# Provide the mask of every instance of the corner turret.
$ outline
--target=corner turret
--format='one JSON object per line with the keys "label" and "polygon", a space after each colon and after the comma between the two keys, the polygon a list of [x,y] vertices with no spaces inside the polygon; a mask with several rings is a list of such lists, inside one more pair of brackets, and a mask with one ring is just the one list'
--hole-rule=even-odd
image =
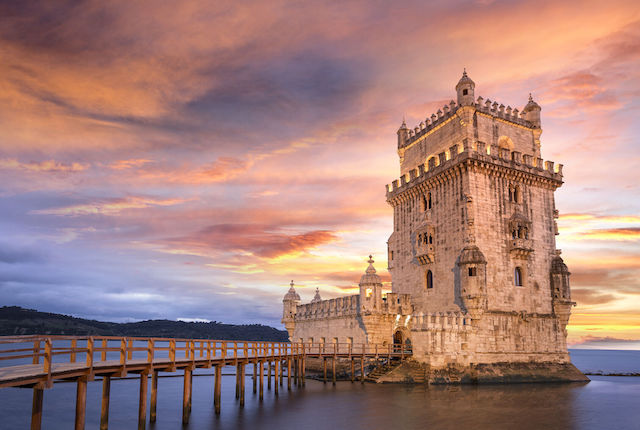
{"label": "corner turret", "polygon": [[370,312],[373,310],[379,310],[382,305],[382,284],[381,279],[377,274],[375,269],[373,266],[374,261],[371,254],[368,261],[369,265],[365,272],[362,276],[359,283],[360,293],[360,302],[364,311]]}
{"label": "corner turret", "polygon": [[541,128],[541,120],[540,116],[541,108],[533,99],[531,94],[529,94],[529,99],[527,104],[524,108],[522,114],[521,114],[523,118],[533,124],[537,128]]}
{"label": "corner turret", "polygon": [[405,145],[408,139],[409,135],[409,130],[406,125],[404,118],[403,117],[403,121],[400,127],[397,132],[398,140],[398,148],[399,148]]}
{"label": "corner turret", "polygon": [[462,106],[469,105],[474,105],[475,101],[474,94],[475,84],[468,76],[464,68],[463,74],[456,86],[457,96],[457,103]]}
{"label": "corner turret", "polygon": [[321,297],[319,293],[319,288],[316,288],[316,291],[314,296],[310,303],[322,302],[320,301],[322,301]]}
{"label": "corner turret", "polygon": [[457,263],[460,269],[460,282],[461,286],[460,293],[462,303],[471,316],[473,320],[479,319],[486,310],[487,306],[486,268],[487,262],[483,254],[477,246],[473,245],[469,245],[463,248]]}
{"label": "corner turret", "polygon": [[295,326],[295,318],[297,305],[300,303],[300,297],[295,290],[293,279],[290,284],[290,288],[283,298],[283,317],[281,322],[285,325],[285,327],[289,334],[290,340],[292,339],[293,334]]}

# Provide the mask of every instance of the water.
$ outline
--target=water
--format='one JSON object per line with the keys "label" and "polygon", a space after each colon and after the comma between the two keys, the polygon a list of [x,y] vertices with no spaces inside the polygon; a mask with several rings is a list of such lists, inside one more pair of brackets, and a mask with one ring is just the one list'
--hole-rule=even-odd
{"label": "water", "polygon": [[[278,397],[266,389],[262,404],[252,392],[251,377],[246,380],[246,405],[241,410],[235,398],[235,376],[224,376],[222,384],[222,413],[218,418],[213,411],[213,376],[196,376],[193,380],[193,402],[190,426],[181,425],[182,378],[160,378],[158,386],[158,416],[156,425],[147,425],[148,429],[344,429],[486,429],[640,429],[640,377],[621,377],[593,376],[589,384],[534,384],[467,386],[422,386],[382,385],[339,382],[335,386],[309,380],[304,388],[287,391],[285,382]],[[624,372],[640,372],[640,351],[614,351],[582,350],[571,352],[574,363],[583,371]],[[75,394],[75,383],[56,383],[52,389],[44,391],[43,429],[73,429]],[[137,424],[138,379],[113,380],[111,388],[110,429],[135,429]],[[0,389],[0,429],[29,429],[32,389]],[[98,428],[100,408],[101,382],[88,383],[87,402],[87,429]],[[200,375],[212,372],[202,369]]]}

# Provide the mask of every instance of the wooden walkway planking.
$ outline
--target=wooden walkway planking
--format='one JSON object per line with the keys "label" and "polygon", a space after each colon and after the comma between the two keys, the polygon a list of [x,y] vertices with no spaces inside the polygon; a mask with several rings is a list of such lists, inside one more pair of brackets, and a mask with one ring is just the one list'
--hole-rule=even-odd
{"label": "wooden walkway planking", "polygon": [[86,396],[87,382],[100,375],[103,379],[102,402],[100,429],[107,430],[111,378],[135,374],[140,374],[140,391],[138,429],[145,429],[147,418],[147,400],[148,378],[151,374],[150,422],[156,421],[157,380],[159,372],[184,371],[183,423],[188,423],[191,410],[192,377],[194,368],[214,368],[214,406],[216,414],[220,414],[221,370],[223,366],[236,366],[236,395],[240,407],[244,407],[245,375],[246,365],[254,364],[252,392],[256,393],[256,378],[259,386],[259,400],[263,401],[264,377],[267,377],[267,390],[271,390],[273,377],[274,394],[278,396],[278,380],[282,386],[286,368],[287,389],[291,391],[292,381],[295,387],[304,387],[307,358],[318,358],[324,361],[326,382],[326,359],[332,359],[332,382],[336,382],[336,361],[340,358],[351,359],[351,382],[355,380],[354,360],[360,360],[360,380],[364,381],[365,359],[403,359],[412,354],[406,348],[389,345],[367,345],[308,343],[262,342],[195,339],[43,336],[19,336],[15,337],[0,337],[0,363],[21,360],[32,364],[17,364],[0,367],[0,387],[32,387],[34,391],[31,430],[41,429],[43,391],[57,381],[68,380],[77,382],[76,413],[75,429],[83,429],[85,424]]}

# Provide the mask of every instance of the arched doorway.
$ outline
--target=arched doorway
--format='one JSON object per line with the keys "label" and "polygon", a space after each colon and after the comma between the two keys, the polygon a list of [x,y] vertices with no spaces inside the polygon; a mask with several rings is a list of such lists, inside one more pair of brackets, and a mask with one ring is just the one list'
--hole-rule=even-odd
{"label": "arched doorway", "polygon": [[393,338],[393,344],[394,352],[400,352],[403,344],[404,344],[404,338],[403,334],[401,330],[399,330],[394,333]]}

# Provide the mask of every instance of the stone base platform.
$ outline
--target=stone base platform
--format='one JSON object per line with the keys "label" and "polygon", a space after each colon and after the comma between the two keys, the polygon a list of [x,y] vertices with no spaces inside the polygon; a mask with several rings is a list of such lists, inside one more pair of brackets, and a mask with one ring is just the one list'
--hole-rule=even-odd
{"label": "stone base platform", "polygon": [[493,384],[516,383],[549,382],[589,382],[588,378],[571,363],[535,362],[507,363],[477,364],[467,368],[452,366],[446,368],[432,369],[427,365],[409,359],[393,370],[377,379],[377,383],[408,383],[413,384],[418,383],[441,384]]}

